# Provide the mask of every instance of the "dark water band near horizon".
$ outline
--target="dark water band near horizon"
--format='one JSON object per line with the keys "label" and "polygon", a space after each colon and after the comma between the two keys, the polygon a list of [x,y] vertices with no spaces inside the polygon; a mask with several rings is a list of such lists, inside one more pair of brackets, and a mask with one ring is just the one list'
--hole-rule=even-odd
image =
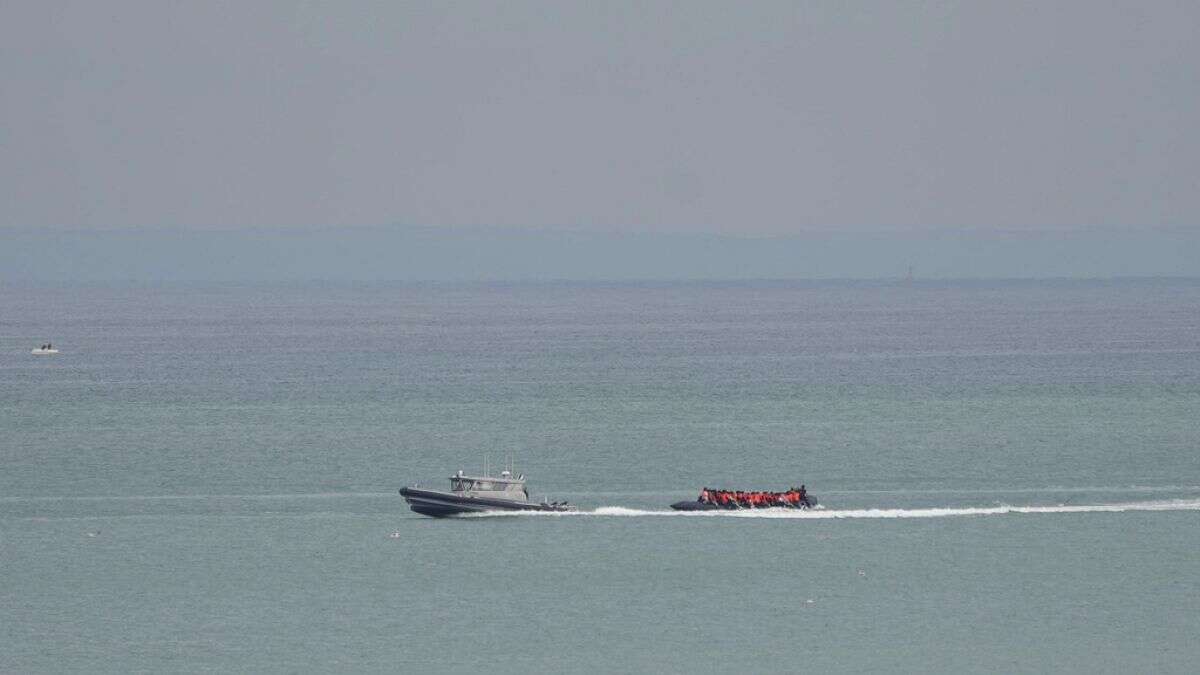
{"label": "dark water band near horizon", "polygon": [[[1192,672],[1200,657],[1200,291],[1200,280],[1101,281],[422,284],[133,284],[0,286],[0,672],[478,672],[713,672],[739,667],[755,672]],[[414,481],[441,488],[456,469],[480,470],[486,454],[495,467],[511,454],[535,496],[576,503],[579,513],[432,519],[411,514],[395,490]],[[823,506],[813,511],[678,513],[666,507],[707,487],[781,489],[804,482]],[[54,357],[29,354],[46,341],[61,349]]]}

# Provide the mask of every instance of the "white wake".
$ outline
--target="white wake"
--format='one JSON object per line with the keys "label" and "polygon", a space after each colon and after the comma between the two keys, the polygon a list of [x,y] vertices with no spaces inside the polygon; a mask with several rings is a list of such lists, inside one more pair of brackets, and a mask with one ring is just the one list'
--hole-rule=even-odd
{"label": "white wake", "polygon": [[1041,505],[1001,505],[989,507],[946,507],[842,509],[820,507],[810,510],[775,509],[704,511],[649,510],[615,506],[605,506],[594,509],[568,512],[492,512],[473,514],[469,517],[509,516],[514,515],[560,516],[745,518],[766,519],[876,519],[933,518],[963,516],[984,516],[1018,514],[1061,514],[1178,511],[1200,511],[1200,498],[1117,503]]}

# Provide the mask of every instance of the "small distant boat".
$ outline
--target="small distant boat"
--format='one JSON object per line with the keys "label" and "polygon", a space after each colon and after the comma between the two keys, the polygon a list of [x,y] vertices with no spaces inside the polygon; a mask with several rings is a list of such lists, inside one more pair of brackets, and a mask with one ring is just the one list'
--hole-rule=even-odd
{"label": "small distant boat", "polygon": [[59,350],[55,348],[49,343],[45,344],[38,348],[31,350],[31,354],[36,355],[51,355],[58,354]]}
{"label": "small distant boat", "polygon": [[430,490],[415,486],[402,488],[399,491],[414,512],[434,517],[440,517],[483,512],[510,512],[527,511],[560,512],[573,511],[574,507],[564,502],[535,502],[530,499],[523,475],[514,477],[510,471],[502,471],[500,476],[467,476],[460,470],[450,478],[451,491]]}

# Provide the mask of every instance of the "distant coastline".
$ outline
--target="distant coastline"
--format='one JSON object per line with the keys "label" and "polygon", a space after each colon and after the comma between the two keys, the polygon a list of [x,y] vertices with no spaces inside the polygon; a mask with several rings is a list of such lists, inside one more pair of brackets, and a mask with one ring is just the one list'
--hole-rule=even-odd
{"label": "distant coastline", "polygon": [[351,282],[563,282],[790,281],[904,280],[912,266],[914,283],[942,280],[1200,278],[1200,229],[1166,228],[1148,232],[1107,228],[1044,232],[964,230],[815,232],[784,236],[739,236],[727,234],[586,232],[565,230],[407,227],[406,226],[341,229],[109,230],[11,229],[0,231],[0,282],[121,281],[293,282],[317,279]]}
{"label": "distant coastline", "polygon": [[1200,276],[1126,276],[1120,277],[940,278],[834,278],[820,279],[786,278],[736,279],[489,279],[467,280],[410,279],[299,279],[277,280],[232,279],[222,280],[174,279],[164,280],[115,279],[105,280],[0,280],[0,289],[109,288],[234,288],[245,287],[268,288],[326,287],[337,288],[374,287],[462,289],[538,287],[621,288],[641,287],[654,288],[686,287],[707,288],[789,288],[892,288],[910,286],[916,288],[935,289],[941,287],[971,288],[1032,287],[1092,287],[1105,285],[1192,286],[1200,285]]}

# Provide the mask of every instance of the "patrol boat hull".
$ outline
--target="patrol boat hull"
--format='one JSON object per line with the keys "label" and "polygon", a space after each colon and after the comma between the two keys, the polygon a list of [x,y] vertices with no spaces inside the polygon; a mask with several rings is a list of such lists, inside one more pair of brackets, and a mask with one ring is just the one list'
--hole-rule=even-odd
{"label": "patrol boat hull", "polygon": [[817,498],[807,495],[804,500],[797,505],[776,505],[768,507],[757,507],[741,506],[733,504],[723,505],[708,502],[692,501],[682,501],[671,504],[670,508],[679,511],[722,511],[755,510],[766,508],[775,508],[795,510],[811,509],[817,505]]}
{"label": "patrol boat hull", "polygon": [[505,511],[514,512],[528,511],[563,512],[572,510],[569,505],[554,503],[543,503],[462,495],[449,492],[410,487],[406,487],[398,490],[415,513],[435,517],[443,517],[474,513]]}

